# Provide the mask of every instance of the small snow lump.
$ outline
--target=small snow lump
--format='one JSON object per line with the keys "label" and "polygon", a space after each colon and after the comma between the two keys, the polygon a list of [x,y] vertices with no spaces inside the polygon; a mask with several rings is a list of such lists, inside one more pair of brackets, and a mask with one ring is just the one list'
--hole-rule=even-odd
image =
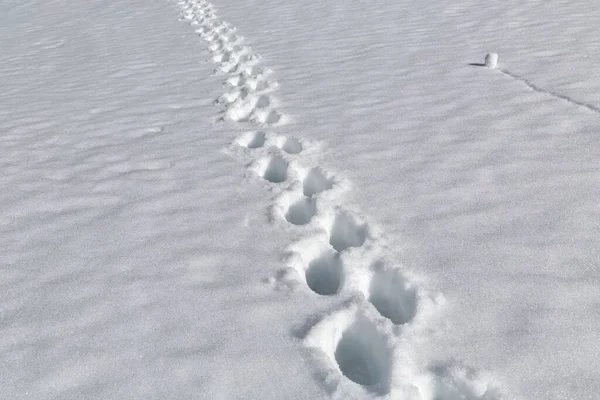
{"label": "small snow lump", "polygon": [[485,58],[485,66],[491,68],[496,68],[498,63],[498,54],[496,53],[488,53]]}

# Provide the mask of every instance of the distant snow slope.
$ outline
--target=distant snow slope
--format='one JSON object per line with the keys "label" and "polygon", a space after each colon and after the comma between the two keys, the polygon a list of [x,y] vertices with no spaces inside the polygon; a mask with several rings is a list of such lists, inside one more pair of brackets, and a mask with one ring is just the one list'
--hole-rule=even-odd
{"label": "distant snow slope", "polygon": [[[6,100],[0,103],[1,161],[0,234],[0,398],[366,399],[371,398],[443,400],[593,399],[600,390],[598,348],[600,171],[597,167],[600,71],[595,70],[599,5],[589,2],[373,1],[248,2],[191,0],[84,3],[36,0],[0,5],[0,91]],[[477,66],[489,50],[500,53],[499,66],[494,70]]]}

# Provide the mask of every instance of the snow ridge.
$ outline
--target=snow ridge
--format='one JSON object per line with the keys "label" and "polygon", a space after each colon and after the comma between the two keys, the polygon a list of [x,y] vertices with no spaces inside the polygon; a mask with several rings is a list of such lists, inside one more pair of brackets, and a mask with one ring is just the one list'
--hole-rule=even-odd
{"label": "snow ridge", "polygon": [[207,42],[211,59],[216,65],[216,74],[224,75],[227,91],[215,101],[223,108],[220,119],[240,123],[252,123],[258,128],[241,134],[227,149],[231,155],[252,159],[248,169],[278,190],[269,211],[272,222],[292,225],[303,238],[286,248],[285,267],[269,280],[274,288],[308,296],[337,296],[339,300],[335,309],[306,323],[297,335],[311,357],[315,375],[324,389],[333,398],[356,399],[379,397],[402,399],[452,400],[482,400],[503,399],[499,385],[491,378],[458,362],[443,362],[427,359],[426,340],[434,334],[434,320],[444,302],[443,296],[430,289],[424,278],[408,271],[395,259],[383,233],[356,207],[348,203],[346,195],[351,188],[350,183],[332,172],[310,162],[319,151],[319,145],[303,139],[276,134],[276,127],[287,122],[287,117],[279,111],[274,93],[279,84],[268,79],[271,70],[260,66],[260,56],[243,43],[243,39],[230,24],[217,18],[212,3],[204,0],[182,0],[177,3],[181,9],[181,19],[190,23],[201,38]]}

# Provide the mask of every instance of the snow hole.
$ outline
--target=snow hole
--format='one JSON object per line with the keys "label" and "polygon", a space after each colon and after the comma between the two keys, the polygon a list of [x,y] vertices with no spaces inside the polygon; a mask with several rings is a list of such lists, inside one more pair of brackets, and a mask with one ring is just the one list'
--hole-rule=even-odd
{"label": "snow hole", "polygon": [[287,221],[295,225],[304,225],[310,222],[311,218],[314,216],[316,209],[316,203],[314,199],[310,198],[302,198],[290,205],[287,211],[285,217]]}
{"label": "snow hole", "polygon": [[329,242],[335,250],[341,252],[351,247],[360,247],[365,242],[367,235],[367,228],[366,224],[360,224],[352,217],[344,212],[340,212],[334,219],[331,229]]}
{"label": "snow hole", "polygon": [[298,139],[290,137],[281,137],[277,145],[284,151],[289,154],[296,154],[300,153],[303,149],[302,145]]}
{"label": "snow hole", "polygon": [[339,290],[342,279],[342,261],[341,261],[338,253],[332,252],[327,252],[311,262],[306,270],[306,281],[311,290],[320,295],[333,295]]}
{"label": "snow hole", "polygon": [[251,149],[259,148],[263,146],[265,142],[266,138],[265,132],[260,131],[256,132],[248,132],[242,135],[237,141],[237,143],[244,147]]}
{"label": "snow hole", "polygon": [[282,117],[280,113],[275,110],[270,110],[269,112],[263,113],[259,116],[259,122],[265,124],[269,125],[274,124],[280,121]]}
{"label": "snow hole", "polygon": [[343,375],[355,382],[364,386],[372,386],[381,382],[384,377],[388,375],[390,368],[385,342],[372,323],[364,317],[359,317],[343,334],[335,350],[335,359]]}
{"label": "snow hole", "polygon": [[313,168],[307,174],[303,181],[303,192],[305,196],[310,197],[321,192],[332,188],[333,184],[333,179],[327,178],[324,174],[321,168]]}
{"label": "snow hole", "polygon": [[266,180],[273,183],[279,183],[284,182],[287,178],[287,173],[288,165],[286,161],[282,158],[278,156],[268,157],[263,159],[259,162],[257,172],[261,176]]}
{"label": "snow hole", "polygon": [[398,269],[390,269],[384,270],[379,268],[372,277],[368,296],[369,300],[379,312],[383,316],[389,319],[395,324],[403,324],[410,321],[416,313],[417,301],[416,291],[414,287],[409,286]]}

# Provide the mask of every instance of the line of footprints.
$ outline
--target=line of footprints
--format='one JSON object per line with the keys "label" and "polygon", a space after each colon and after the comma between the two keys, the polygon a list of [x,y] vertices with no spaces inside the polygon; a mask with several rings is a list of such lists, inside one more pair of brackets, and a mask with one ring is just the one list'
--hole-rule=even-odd
{"label": "line of footprints", "polygon": [[495,387],[477,377],[476,372],[460,365],[424,365],[413,344],[423,342],[422,337],[432,330],[426,323],[443,301],[442,295],[433,295],[422,278],[399,269],[387,254],[389,248],[382,233],[368,222],[361,212],[344,203],[344,195],[350,188],[350,184],[318,166],[304,166],[302,162],[319,152],[318,144],[274,133],[275,128],[287,121],[271,95],[279,85],[268,79],[271,71],[258,66],[261,57],[243,43],[243,39],[229,23],[218,19],[210,2],[202,0],[184,0],[177,2],[182,11],[180,19],[190,23],[201,38],[207,42],[211,60],[217,65],[215,73],[224,76],[227,91],[214,102],[223,108],[220,119],[254,123],[263,129],[244,133],[227,150],[232,154],[253,160],[248,169],[279,189],[269,212],[272,221],[285,221],[303,231],[304,237],[286,249],[285,268],[269,281],[276,287],[296,291],[310,291],[322,296],[338,296],[341,300],[335,309],[298,329],[297,334],[310,354],[322,385],[333,397],[356,398],[379,396],[407,399],[453,400],[458,399],[499,399]]}

